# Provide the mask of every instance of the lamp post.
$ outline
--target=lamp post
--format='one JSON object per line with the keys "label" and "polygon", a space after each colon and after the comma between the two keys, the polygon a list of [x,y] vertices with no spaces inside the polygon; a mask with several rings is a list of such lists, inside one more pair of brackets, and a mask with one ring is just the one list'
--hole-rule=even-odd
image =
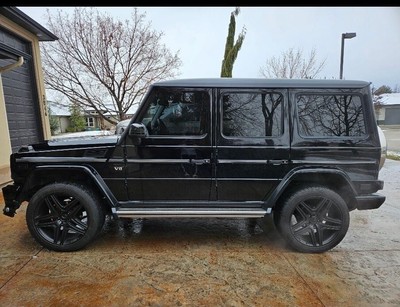
{"label": "lamp post", "polygon": [[356,37],[356,33],[352,32],[353,33],[342,33],[341,44],[341,51],[340,68],[340,79],[343,79],[343,71],[344,53],[344,40],[346,39],[350,39]]}

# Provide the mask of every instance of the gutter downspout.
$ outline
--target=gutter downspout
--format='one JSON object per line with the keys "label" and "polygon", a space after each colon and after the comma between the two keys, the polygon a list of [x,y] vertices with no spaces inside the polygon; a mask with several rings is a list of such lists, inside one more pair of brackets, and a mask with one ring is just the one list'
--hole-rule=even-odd
{"label": "gutter downspout", "polygon": [[17,61],[17,62],[7,65],[3,67],[0,67],[0,74],[1,74],[8,71],[18,67],[22,66],[24,62],[24,58],[21,56],[20,56]]}

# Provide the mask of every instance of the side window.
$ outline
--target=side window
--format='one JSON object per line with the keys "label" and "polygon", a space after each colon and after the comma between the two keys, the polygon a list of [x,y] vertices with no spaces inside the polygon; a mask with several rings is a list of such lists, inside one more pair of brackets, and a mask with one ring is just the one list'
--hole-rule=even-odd
{"label": "side window", "polygon": [[146,125],[150,135],[169,135],[173,136],[188,135],[198,136],[206,133],[209,110],[208,106],[210,98],[207,90],[196,90],[174,89],[163,88],[157,89],[150,95],[151,103],[145,113],[141,121]]}
{"label": "side window", "polygon": [[299,127],[298,127],[300,135],[307,137],[324,137],[363,136],[366,132],[362,105],[360,97],[356,95],[332,94],[301,94],[296,96]]}
{"label": "side window", "polygon": [[92,117],[86,117],[86,126],[89,127],[94,127],[94,118]]}
{"label": "side window", "polygon": [[276,137],[282,135],[283,131],[282,119],[283,111],[283,95],[275,92],[231,92],[222,94],[222,135],[229,137]]}

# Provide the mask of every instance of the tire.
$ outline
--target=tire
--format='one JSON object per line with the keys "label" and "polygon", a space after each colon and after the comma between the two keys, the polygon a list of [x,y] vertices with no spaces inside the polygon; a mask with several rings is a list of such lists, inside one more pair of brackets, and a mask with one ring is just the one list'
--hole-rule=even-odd
{"label": "tire", "polygon": [[46,186],[37,191],[33,196],[29,202],[26,213],[26,220],[29,231],[38,243],[51,250],[67,252],[81,249],[90,243],[102,229],[105,219],[104,211],[97,197],[89,190],[86,187],[70,183],[54,183]]}
{"label": "tire", "polygon": [[350,216],[348,207],[342,197],[334,191],[324,187],[315,186],[298,190],[289,196],[274,213],[274,220],[276,228],[286,241],[290,247],[297,251],[307,253],[321,253],[330,250],[341,242],[345,236],[349,227]]}

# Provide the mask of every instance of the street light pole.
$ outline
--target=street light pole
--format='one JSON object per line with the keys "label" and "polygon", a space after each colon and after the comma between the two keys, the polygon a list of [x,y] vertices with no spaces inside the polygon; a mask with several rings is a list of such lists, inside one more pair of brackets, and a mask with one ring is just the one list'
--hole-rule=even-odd
{"label": "street light pole", "polygon": [[344,53],[344,40],[346,39],[350,39],[356,37],[356,33],[352,32],[353,33],[342,33],[341,42],[341,50],[340,67],[340,79],[343,79],[343,71]]}

